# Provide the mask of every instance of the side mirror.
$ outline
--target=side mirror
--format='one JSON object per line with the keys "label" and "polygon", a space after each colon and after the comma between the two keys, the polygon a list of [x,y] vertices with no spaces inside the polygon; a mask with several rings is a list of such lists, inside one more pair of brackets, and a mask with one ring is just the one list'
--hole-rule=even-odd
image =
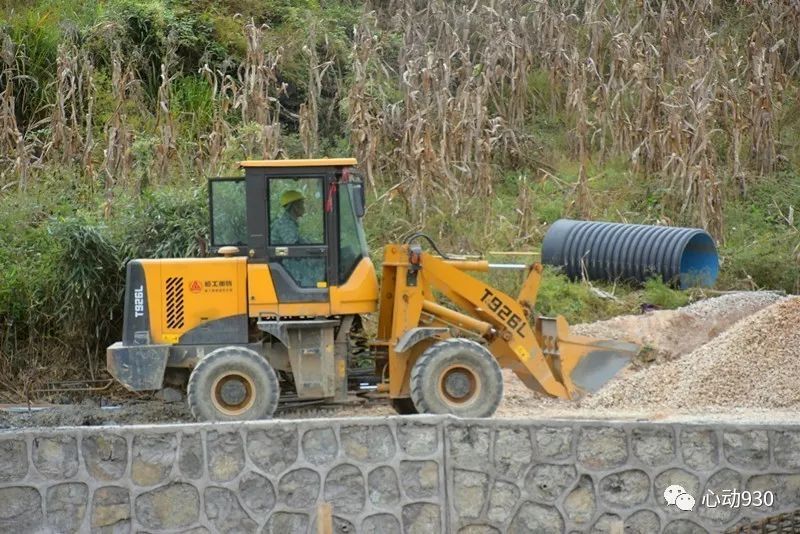
{"label": "side mirror", "polygon": [[353,197],[355,214],[359,218],[363,217],[365,213],[365,206],[366,204],[364,183],[355,182],[353,183],[354,191],[355,195]]}

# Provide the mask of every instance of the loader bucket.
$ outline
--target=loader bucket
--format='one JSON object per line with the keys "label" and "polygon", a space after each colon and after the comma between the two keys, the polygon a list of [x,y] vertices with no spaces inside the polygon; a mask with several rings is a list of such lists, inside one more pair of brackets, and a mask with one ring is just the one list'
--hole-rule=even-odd
{"label": "loader bucket", "polygon": [[571,334],[566,320],[559,315],[556,319],[540,318],[542,335],[546,346],[554,347],[562,381],[572,397],[576,398],[597,391],[627,365],[640,350],[639,345],[622,341],[599,339]]}
{"label": "loader bucket", "polygon": [[570,379],[576,388],[585,392],[593,393],[597,391],[631,361],[630,360],[639,352],[640,346],[631,343],[609,340],[594,340],[593,345],[581,345],[584,350],[589,349],[579,359],[578,364],[571,370]]}

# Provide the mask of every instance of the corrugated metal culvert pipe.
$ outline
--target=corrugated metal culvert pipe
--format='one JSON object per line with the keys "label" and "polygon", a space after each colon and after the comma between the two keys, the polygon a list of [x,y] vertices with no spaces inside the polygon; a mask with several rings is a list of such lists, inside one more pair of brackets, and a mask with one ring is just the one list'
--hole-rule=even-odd
{"label": "corrugated metal culvert pipe", "polygon": [[719,258],[713,238],[703,229],[570,220],[560,219],[551,226],[544,238],[542,249],[542,263],[562,267],[569,278],[580,278],[583,272],[591,280],[628,280],[641,282],[658,275],[666,282],[684,289],[690,287],[711,287],[715,283],[719,270]]}

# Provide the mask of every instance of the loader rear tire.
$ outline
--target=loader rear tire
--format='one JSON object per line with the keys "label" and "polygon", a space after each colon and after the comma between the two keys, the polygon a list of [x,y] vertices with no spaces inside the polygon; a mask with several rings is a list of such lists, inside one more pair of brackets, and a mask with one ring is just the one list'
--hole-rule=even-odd
{"label": "loader rear tire", "polygon": [[278,379],[273,369],[264,357],[249,348],[231,346],[217,349],[210,353],[199,362],[190,375],[187,390],[187,402],[192,413],[196,419],[204,421],[241,421],[271,418],[277,408],[280,394]]}
{"label": "loader rear tire", "polygon": [[462,417],[477,418],[490,417],[495,413],[503,397],[503,380],[499,365],[494,357],[485,347],[471,340],[460,338],[451,338],[432,345],[421,354],[412,368],[410,379],[411,396],[419,413],[430,414],[450,414]]}

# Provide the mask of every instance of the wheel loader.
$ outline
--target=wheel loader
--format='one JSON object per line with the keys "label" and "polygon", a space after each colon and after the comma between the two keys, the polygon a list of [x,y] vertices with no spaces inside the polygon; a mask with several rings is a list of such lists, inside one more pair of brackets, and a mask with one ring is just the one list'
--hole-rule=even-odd
{"label": "wheel loader", "polygon": [[[512,297],[474,276],[495,266],[487,261],[452,257],[442,252],[429,237],[416,233],[403,242],[385,245],[380,283],[368,252],[362,221],[365,210],[365,187],[352,159],[243,161],[243,177],[209,179],[211,252],[217,257],[173,259],[136,259],[127,264],[122,340],[107,348],[107,368],[111,375],[131,391],[158,390],[183,378],[187,381],[187,401],[194,416],[201,420],[242,420],[271,418],[280,402],[344,402],[366,382],[374,394],[386,395],[399,413],[453,414],[464,417],[490,417],[504,396],[501,368],[509,368],[530,388],[552,397],[575,398],[597,389],[621,369],[639,349],[636,345],[573,335],[563,317],[545,318],[535,312],[535,303],[543,268],[538,264],[530,265],[518,296]],[[377,312],[377,335],[365,346],[361,318]]]}

